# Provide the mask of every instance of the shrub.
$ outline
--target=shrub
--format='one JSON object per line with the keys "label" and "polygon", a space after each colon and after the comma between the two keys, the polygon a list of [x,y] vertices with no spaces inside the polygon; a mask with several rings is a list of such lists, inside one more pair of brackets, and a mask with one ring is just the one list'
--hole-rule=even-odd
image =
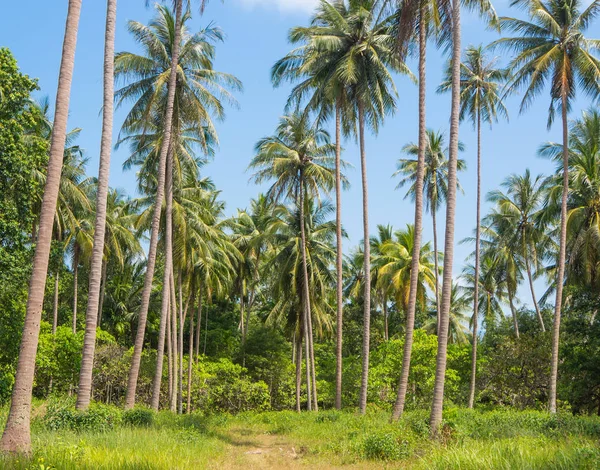
{"label": "shrub", "polygon": [[122,417],[123,423],[131,426],[140,427],[149,427],[154,423],[155,413],[153,410],[147,408],[138,407],[128,410],[124,412]]}
{"label": "shrub", "polygon": [[104,432],[112,429],[122,421],[122,413],[117,407],[94,403],[85,411],[77,411],[69,404],[59,402],[50,405],[44,418],[44,423],[50,430],[67,429],[77,431],[91,430],[92,431]]}
{"label": "shrub", "polygon": [[389,461],[401,459],[408,456],[408,443],[405,441],[400,441],[398,437],[391,433],[373,433],[366,437],[363,444],[363,450],[364,456],[368,459]]}

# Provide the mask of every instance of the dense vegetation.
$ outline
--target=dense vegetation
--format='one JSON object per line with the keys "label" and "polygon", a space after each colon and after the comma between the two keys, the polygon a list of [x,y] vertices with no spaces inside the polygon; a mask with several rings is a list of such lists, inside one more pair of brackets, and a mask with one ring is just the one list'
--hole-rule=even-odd
{"label": "dense vegetation", "polygon": [[[36,81],[21,71],[8,48],[0,49],[0,419],[5,428],[1,448],[10,453],[31,452],[30,428],[34,432],[33,455],[5,459],[17,468],[46,463],[64,468],[167,468],[167,456],[145,448],[144,441],[172,440],[182,467],[226,459],[224,443],[249,433],[287,436],[283,445],[312,463],[352,463],[363,459],[402,460],[426,468],[543,467],[596,468],[600,459],[598,418],[575,415],[600,415],[600,213],[600,110],[594,107],[568,120],[576,90],[597,101],[600,94],[600,42],[584,36],[600,8],[599,0],[584,8],[577,0],[521,1],[524,19],[498,18],[488,1],[476,2],[481,14],[502,36],[487,48],[467,47],[461,63],[460,2],[381,2],[366,0],[321,2],[310,24],[289,32],[294,49],[272,67],[273,84],[293,83],[285,114],[272,135],[260,138],[247,164],[254,182],[269,186],[233,216],[226,217],[223,196],[202,167],[214,156],[219,141],[215,126],[243,90],[238,78],[214,68],[215,54],[225,39],[217,26],[190,31],[193,8],[180,0],[158,6],[148,26],[131,20],[127,26],[140,52],[114,51],[115,1],[107,1],[103,126],[99,175],[90,176],[85,151],[76,143],[80,129],[65,128],[80,0],[70,0],[55,115],[51,117],[48,99],[39,99]],[[403,60],[417,49],[419,62],[419,133],[417,141],[405,144],[395,177],[402,195],[415,201],[414,224],[369,227],[365,131],[377,132],[397,106],[393,73],[411,74]],[[550,81],[549,127],[560,110],[564,142],[540,142],[539,155],[557,161],[554,175],[508,174],[500,188],[481,190],[481,125],[506,117],[505,95],[523,89],[522,111],[545,90]],[[472,253],[459,275],[452,273],[456,196],[466,161],[459,158],[458,122],[469,119],[477,131],[477,202]],[[452,54],[441,90],[453,94],[449,133],[426,128],[425,47],[435,39]],[[361,160],[364,238],[356,247],[346,247],[341,219],[343,189],[347,184],[341,138],[357,137]],[[116,144],[131,149],[123,168],[137,178],[138,198],[108,186],[113,105],[129,110]],[[424,209],[432,219],[433,241],[422,240]],[[505,69],[491,53],[502,48],[514,54]],[[438,241],[437,216],[445,209],[444,241]],[[491,203],[489,213],[479,214],[483,197]],[[111,454],[118,445],[131,448],[131,454]],[[333,139],[327,130],[329,120],[336,124]],[[61,446],[47,449],[59,437]]]}

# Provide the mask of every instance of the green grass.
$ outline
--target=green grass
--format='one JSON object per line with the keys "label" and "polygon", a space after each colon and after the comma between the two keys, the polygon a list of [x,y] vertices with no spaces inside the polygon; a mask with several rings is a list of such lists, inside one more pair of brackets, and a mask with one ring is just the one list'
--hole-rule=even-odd
{"label": "green grass", "polygon": [[[409,412],[399,424],[390,424],[388,412],[371,410],[365,417],[349,412],[326,411],[298,414],[290,412],[243,413],[235,416],[176,416],[166,411],[150,417],[140,412],[141,420],[122,419],[116,421],[111,413],[111,426],[95,430],[84,424],[82,430],[72,429],[67,418],[55,429],[49,429],[49,423],[57,424],[38,412],[33,424],[34,455],[27,459],[0,459],[0,468],[31,469],[95,469],[280,468],[328,468],[344,466],[352,468],[481,469],[600,469],[600,418],[563,415],[553,416],[540,412],[522,412],[506,410],[476,411],[455,409],[446,411],[441,441],[433,442],[428,438],[427,411]],[[97,423],[88,416],[76,423]],[[0,412],[0,423],[4,421],[6,409]],[[102,417],[108,413],[101,410]]]}

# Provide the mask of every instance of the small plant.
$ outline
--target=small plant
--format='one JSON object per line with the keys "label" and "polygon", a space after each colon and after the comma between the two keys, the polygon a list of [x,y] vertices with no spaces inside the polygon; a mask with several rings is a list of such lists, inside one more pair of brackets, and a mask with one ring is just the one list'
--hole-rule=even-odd
{"label": "small plant", "polygon": [[408,446],[407,442],[399,441],[398,438],[391,433],[373,433],[366,437],[363,444],[363,450],[364,456],[368,459],[390,461],[399,460],[408,456]]}
{"label": "small plant", "polygon": [[147,408],[137,407],[133,409],[128,410],[123,413],[123,423],[131,426],[138,427],[150,427],[154,422],[155,416],[155,412]]}

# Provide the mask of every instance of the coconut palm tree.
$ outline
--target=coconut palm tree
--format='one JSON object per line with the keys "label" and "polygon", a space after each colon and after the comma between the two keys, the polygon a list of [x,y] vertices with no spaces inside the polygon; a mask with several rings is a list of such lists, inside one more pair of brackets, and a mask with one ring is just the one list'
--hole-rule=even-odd
{"label": "coconut palm tree", "polygon": [[[281,118],[275,135],[261,139],[256,146],[256,155],[248,167],[256,171],[253,177],[254,181],[259,184],[264,181],[275,180],[267,193],[267,197],[274,202],[280,202],[285,198],[294,202],[298,207],[301,219],[304,219],[305,200],[309,198],[319,199],[322,192],[328,193],[333,187],[335,182],[332,154],[335,148],[330,144],[328,133],[321,129],[310,126],[306,115],[296,113]],[[303,293],[302,300],[304,312],[304,332],[307,343],[313,384],[313,396],[316,409],[317,403],[314,363],[314,354],[312,343],[311,309],[306,246],[305,226],[301,223],[303,271]]]}
{"label": "coconut palm tree", "polygon": [[56,207],[59,194],[63,156],[67,131],[67,122],[75,52],[81,5],[81,0],[69,0],[58,83],[55,113],[44,194],[40,215],[39,227],[31,277],[24,326],[10,408],[0,445],[0,450],[7,452],[31,452],[30,422],[31,404],[36,352],[38,344],[41,314],[46,281]]}
{"label": "coconut palm tree", "polygon": [[[412,255],[416,243],[415,239],[416,235],[414,226],[408,225],[406,229],[396,231],[393,238],[385,241],[381,246],[379,255],[374,263],[378,269],[378,283],[384,286],[389,286],[391,293],[395,298],[396,302],[408,316],[409,305],[411,301],[410,288],[412,264]],[[424,309],[427,297],[426,292],[427,288],[434,290],[435,282],[433,255],[430,244],[426,243],[421,248],[418,269],[418,277],[416,302]]]}
{"label": "coconut palm tree", "polygon": [[[480,255],[481,207],[481,131],[482,122],[492,123],[498,121],[498,115],[508,118],[508,114],[500,93],[501,82],[505,80],[507,75],[506,70],[497,68],[497,58],[488,60],[482,46],[469,46],[465,52],[466,60],[460,64],[460,79],[461,99],[460,120],[467,118],[471,121],[477,132],[477,182],[476,215],[475,258],[475,277],[479,275]],[[470,387],[468,402],[468,407],[472,408],[474,403],[478,330],[477,300],[474,300],[472,361]],[[449,67],[446,74],[446,78],[438,90],[442,92],[450,90],[452,86],[451,68]],[[475,283],[476,291],[479,283]],[[477,291],[474,298],[478,298]]]}
{"label": "coconut palm tree", "polygon": [[[447,196],[445,244],[444,251],[445,262],[443,272],[442,298],[440,312],[441,321],[438,336],[438,349],[436,365],[436,372],[430,422],[432,436],[437,436],[442,419],[445,376],[447,353],[448,314],[450,306],[452,289],[452,270],[454,251],[454,232],[456,205],[456,176],[458,155],[461,102],[461,0],[452,0],[452,9],[451,48],[452,52],[449,77],[451,85],[451,105],[448,180],[449,189]],[[491,3],[487,0],[464,1],[467,7],[478,11],[480,15],[486,18],[489,25],[493,26],[497,24],[497,19],[495,11]]]}
{"label": "coconut palm tree", "polygon": [[[213,143],[218,142],[211,117],[223,118],[224,112],[221,99],[233,101],[227,88],[240,88],[241,84],[232,76],[217,72],[213,69],[214,49],[212,42],[222,40],[222,33],[216,28],[207,28],[194,35],[188,35],[185,25],[190,16],[188,10],[183,16],[181,2],[177,0],[174,15],[167,7],[157,6],[157,16],[148,27],[131,21],[128,28],[144,49],[144,54],[121,53],[116,55],[115,64],[117,76],[127,78],[130,83],[116,92],[118,104],[131,99],[135,102],[124,123],[124,129],[142,154],[152,156],[145,168],[151,169],[158,161],[158,182],[154,183],[154,173],[141,174],[151,187],[155,187],[156,200],[151,233],[151,249],[153,239],[152,235],[159,227],[161,204],[165,188],[166,167],[169,151],[178,158],[173,164],[173,185],[177,185],[178,167],[184,159],[193,166],[196,161],[192,156],[183,152],[181,141],[183,133],[206,154]],[[155,249],[149,258],[146,288],[142,303],[138,335],[130,372],[126,407],[132,406],[135,398],[135,383],[139,369],[139,358],[143,344],[148,305],[154,267]],[[165,89],[166,77],[169,77],[169,86]],[[156,234],[154,246],[159,242]],[[166,166],[162,171],[163,159]],[[168,289],[168,282],[163,286]],[[163,305],[162,312],[167,312]]]}
{"label": "coconut palm tree", "polygon": [[[280,208],[277,216],[280,221],[273,235],[273,251],[271,259],[265,263],[265,271],[274,273],[269,282],[270,288],[273,293],[275,304],[269,313],[267,321],[282,325],[296,340],[296,409],[300,412],[301,363],[303,330],[310,327],[304,320],[301,308],[304,302],[305,289],[304,274],[304,259],[299,251],[303,249],[302,239],[304,231],[310,292],[311,312],[315,321],[315,332],[320,336],[331,329],[330,319],[333,309],[329,303],[330,297],[329,292],[335,281],[331,269],[335,256],[333,245],[335,234],[335,224],[327,218],[333,211],[333,207],[327,202],[320,203],[312,199],[306,199],[304,211],[296,206]],[[310,374],[310,348],[305,344],[307,355],[306,365],[307,377],[307,408],[311,410],[311,380],[314,385],[315,376]]]}
{"label": "coconut palm tree", "polygon": [[94,229],[94,239],[91,259],[88,296],[88,305],[86,311],[86,326],[85,331],[76,408],[84,411],[89,405],[91,397],[93,363],[94,359],[95,343],[104,250],[104,244],[110,163],[110,155],[112,143],[114,89],[114,51],[116,20],[116,0],[107,0],[107,11],[105,32],[103,110],[103,117],[98,184],[96,199],[96,217]]}
{"label": "coconut palm tree", "polygon": [[148,260],[138,322],[138,329],[134,346],[134,351],[129,373],[125,404],[125,409],[131,409],[135,403],[137,383],[144,340],[147,316],[152,288],[158,241],[159,225],[165,188],[167,156],[171,142],[171,136],[176,89],[178,63],[180,50],[182,15],[182,0],[175,0],[175,14],[173,47],[170,52],[170,68],[168,72],[168,82],[166,94],[166,104],[164,108],[164,132],[160,147],[158,162],[157,188],[153,214],[148,255]]}
{"label": "coconut palm tree", "polygon": [[371,250],[373,260],[372,267],[372,284],[375,288],[375,292],[376,302],[382,305],[384,321],[384,338],[387,342],[389,338],[387,305],[390,295],[390,285],[385,282],[381,282],[379,278],[380,270],[380,261],[383,254],[384,245],[389,241],[393,240],[394,234],[393,229],[391,225],[377,225],[377,236],[372,236],[370,240]]}
{"label": "coconut palm tree", "polygon": [[[572,122],[569,134],[569,194],[568,205],[566,282],[571,285],[585,286],[593,288],[598,284],[597,266],[598,252],[598,244],[595,237],[598,232],[600,199],[600,179],[598,173],[600,166],[600,113],[595,108],[583,112],[582,117]],[[542,211],[543,221],[556,219],[559,212],[558,202],[562,185],[561,171],[562,145],[550,142],[540,147],[539,155],[554,159],[559,165],[556,176],[549,179],[547,186],[547,201]]]}
{"label": "coconut palm tree", "polygon": [[526,4],[530,21],[503,17],[500,22],[502,28],[518,36],[498,39],[492,44],[517,53],[508,66],[512,75],[509,89],[526,88],[519,111],[523,112],[544,89],[547,82],[551,82],[548,127],[552,124],[557,106],[561,110],[563,142],[563,186],[561,202],[559,249],[554,317],[550,385],[549,408],[551,413],[556,413],[556,389],[558,370],[558,354],[567,236],[567,205],[569,185],[568,168],[568,112],[576,95],[577,83],[585,93],[594,98],[600,96],[600,60],[591,53],[599,48],[598,40],[587,39],[584,34],[600,9],[600,0],[595,0],[582,12],[580,0],[529,0]]}
{"label": "coconut palm tree", "polygon": [[500,240],[512,250],[514,256],[519,257],[525,267],[532,299],[541,329],[545,331],[544,323],[535,293],[533,282],[533,276],[537,268],[538,262],[544,255],[542,248],[548,241],[540,225],[540,210],[546,197],[547,185],[541,174],[533,178],[527,169],[523,176],[512,174],[504,180],[502,185],[506,192],[495,190],[488,193],[487,200],[496,204],[496,208],[486,217],[486,223],[494,228]]}
{"label": "coconut palm tree", "polygon": [[345,24],[339,22],[340,15],[348,14],[348,10],[327,2],[321,2],[317,8],[309,27],[296,27],[291,30],[289,37],[291,44],[300,44],[272,67],[272,78],[275,86],[279,86],[284,79],[293,82],[299,81],[291,91],[287,104],[298,106],[306,101],[305,112],[317,111],[317,122],[328,119],[331,114],[335,114],[335,135],[336,181],[335,185],[337,234],[336,239],[337,252],[336,261],[336,302],[337,306],[336,321],[336,388],[335,405],[338,410],[342,407],[342,351],[343,329],[343,260],[341,210],[342,175],[341,146],[341,136],[356,133],[355,125],[356,119],[355,112],[350,103],[349,90],[341,76],[340,72],[343,68],[338,49],[329,47],[329,42],[332,37],[343,38],[345,33]]}

